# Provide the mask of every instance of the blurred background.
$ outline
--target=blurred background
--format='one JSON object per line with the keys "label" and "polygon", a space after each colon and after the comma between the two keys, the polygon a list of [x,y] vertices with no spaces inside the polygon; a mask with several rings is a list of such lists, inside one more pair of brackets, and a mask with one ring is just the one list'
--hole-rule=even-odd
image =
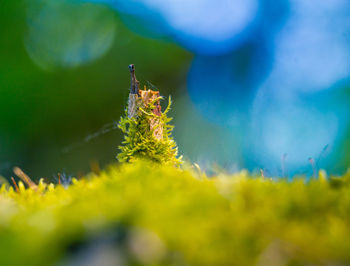
{"label": "blurred background", "polygon": [[142,84],[154,84],[165,97],[172,96],[174,103],[172,111],[175,139],[184,158],[198,164],[209,171],[215,167],[231,172],[246,168],[253,171],[263,169],[266,175],[290,176],[296,174],[313,174],[312,164],[336,174],[344,172],[350,164],[349,118],[350,84],[350,2],[346,0],[216,0],[106,0],[102,1],[54,0],[2,0],[0,7],[0,175],[11,177],[13,166],[19,166],[33,178],[45,177],[54,178],[58,172],[74,175],[87,172],[97,161],[102,167],[114,161],[122,138],[121,132],[113,127],[123,113],[128,96],[129,80],[128,64],[135,63],[137,76]]}

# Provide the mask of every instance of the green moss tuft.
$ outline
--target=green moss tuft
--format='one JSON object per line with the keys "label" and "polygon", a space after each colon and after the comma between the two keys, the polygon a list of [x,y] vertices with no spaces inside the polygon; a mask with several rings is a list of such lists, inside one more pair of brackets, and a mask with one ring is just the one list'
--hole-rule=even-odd
{"label": "green moss tuft", "polygon": [[[121,162],[131,162],[139,159],[148,160],[163,164],[177,165],[181,164],[181,158],[178,158],[178,149],[176,143],[171,135],[173,128],[174,127],[168,123],[173,119],[167,116],[171,106],[171,100],[170,96],[168,106],[164,112],[159,116],[152,112],[156,108],[155,103],[163,98],[161,96],[154,99],[149,103],[145,104],[144,105],[140,96],[137,103],[138,107],[135,116],[130,118],[128,115],[128,107],[125,111],[125,115],[120,120],[118,125],[124,134],[124,140],[121,146],[119,146],[120,152],[117,156],[117,159]],[[156,138],[154,133],[158,127],[162,127],[162,134],[160,138]],[[156,121],[156,126],[151,129],[150,125],[150,121]]]}

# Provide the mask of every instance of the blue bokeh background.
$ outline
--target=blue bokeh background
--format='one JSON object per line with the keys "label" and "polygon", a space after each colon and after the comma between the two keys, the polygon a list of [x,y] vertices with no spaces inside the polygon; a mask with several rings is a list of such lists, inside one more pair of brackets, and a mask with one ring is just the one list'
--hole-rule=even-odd
{"label": "blue bokeh background", "polygon": [[1,51],[0,83],[2,120],[0,131],[2,174],[9,175],[12,166],[20,165],[35,176],[49,176],[61,171],[75,174],[89,170],[91,162],[98,161],[102,166],[113,161],[122,136],[119,131],[112,130],[102,134],[101,128],[108,127],[122,114],[128,92],[128,79],[127,64],[136,64],[138,77],[143,84],[154,83],[165,96],[172,95],[175,102],[172,114],[175,118],[175,136],[184,157],[210,171],[219,167],[233,172],[246,167],[251,171],[263,169],[269,175],[288,176],[314,173],[309,159],[314,159],[317,168],[323,168],[335,174],[345,172],[350,162],[349,137],[350,17],[350,2],[346,0],[303,1],[299,0],[185,0],[91,0],[33,0],[0,4],[1,40],[3,45]]}

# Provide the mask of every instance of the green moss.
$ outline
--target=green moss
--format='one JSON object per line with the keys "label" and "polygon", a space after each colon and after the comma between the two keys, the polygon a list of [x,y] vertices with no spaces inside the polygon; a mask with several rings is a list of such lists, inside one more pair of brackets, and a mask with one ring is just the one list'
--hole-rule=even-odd
{"label": "green moss", "polygon": [[140,162],[112,167],[98,175],[91,175],[79,180],[73,180],[73,184],[66,189],[60,185],[47,185],[41,181],[36,190],[26,188],[19,182],[19,194],[3,186],[0,193],[0,265],[59,265],[79,262],[81,266],[88,261],[102,266],[101,260],[111,258],[117,262],[123,261],[127,265],[278,265],[346,265],[350,263],[350,175],[346,174],[343,178],[314,180],[308,183],[301,178],[290,182],[283,180],[272,181],[258,177],[251,177],[245,172],[229,176],[224,174],[210,179],[197,170],[183,170],[169,166]]}
{"label": "green moss", "polygon": [[[168,123],[173,119],[167,116],[171,105],[171,100],[170,96],[168,106],[164,112],[159,117],[152,112],[155,107],[154,103],[162,99],[162,97],[159,97],[151,102],[151,103],[142,108],[138,108],[136,116],[131,118],[128,117],[128,109],[125,110],[125,116],[121,118],[118,125],[124,134],[124,140],[121,146],[119,146],[120,152],[117,156],[117,159],[121,162],[131,162],[140,159],[144,159],[163,164],[177,165],[181,164],[181,158],[177,158],[178,152],[177,146],[171,135],[173,128],[174,127]],[[154,138],[154,131],[157,128],[150,129],[150,120],[155,118],[158,122],[158,126],[161,126],[163,133],[161,139]],[[139,102],[138,106],[143,106],[143,104]],[[141,98],[137,99],[141,102]]]}

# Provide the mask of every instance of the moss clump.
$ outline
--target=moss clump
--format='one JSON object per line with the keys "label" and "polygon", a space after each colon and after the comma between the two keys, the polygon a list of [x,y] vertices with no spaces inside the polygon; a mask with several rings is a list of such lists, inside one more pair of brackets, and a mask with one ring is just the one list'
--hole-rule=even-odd
{"label": "moss clump", "polygon": [[171,100],[170,96],[168,106],[164,112],[161,111],[160,100],[164,99],[159,94],[159,92],[148,89],[141,90],[138,88],[139,84],[135,77],[134,66],[130,64],[131,80],[131,87],[129,97],[128,105],[125,111],[125,116],[121,118],[118,125],[124,134],[124,140],[119,148],[121,152],[116,156],[120,162],[131,162],[140,159],[145,159],[162,164],[181,165],[181,158],[177,158],[178,152],[177,146],[171,135],[173,128],[169,123],[172,119],[167,116],[171,105]]}
{"label": "moss clump", "polygon": [[85,265],[86,261],[92,261],[97,265],[104,265],[103,259],[113,259],[115,264],[121,261],[126,265],[274,265],[282,261],[284,265],[348,265],[350,261],[350,175],[330,182],[314,180],[308,183],[301,179],[288,182],[281,180],[272,181],[249,177],[245,171],[232,176],[223,175],[209,179],[201,174],[168,166],[153,165],[149,163],[138,162],[133,164],[125,164],[120,167],[112,166],[107,171],[78,180],[73,179],[73,184],[67,187],[40,182],[36,189],[25,188],[22,182],[18,184],[19,194],[2,186],[0,193],[0,265]]}
{"label": "moss clump", "polygon": [[[116,156],[120,162],[129,162],[134,161],[137,159],[147,159],[157,163],[179,165],[181,162],[181,158],[177,158],[178,152],[177,146],[171,135],[173,128],[174,127],[168,123],[173,119],[166,116],[170,108],[171,101],[169,97],[169,104],[166,110],[157,118],[152,112],[154,105],[145,106],[145,109],[139,108],[136,117],[128,118],[126,109],[125,116],[121,118],[118,125],[124,134],[124,140],[119,148],[121,152]],[[162,126],[163,136],[158,140],[154,135],[154,131],[156,128],[150,131],[150,121],[156,118],[159,122],[159,126]]]}

